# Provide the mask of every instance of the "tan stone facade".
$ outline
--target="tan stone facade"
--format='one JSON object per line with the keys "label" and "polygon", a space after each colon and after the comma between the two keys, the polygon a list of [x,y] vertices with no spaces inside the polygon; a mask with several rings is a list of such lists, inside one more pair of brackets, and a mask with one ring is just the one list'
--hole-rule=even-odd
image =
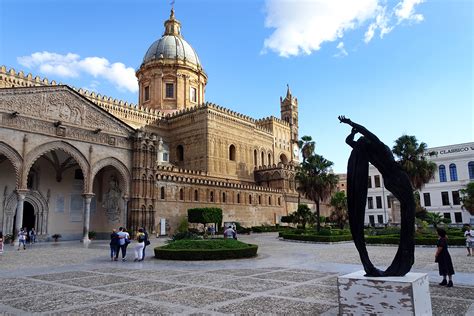
{"label": "tan stone facade", "polygon": [[[160,224],[164,219],[168,231],[173,231],[191,207],[217,206],[223,209],[224,221],[237,221],[246,226],[278,223],[280,217],[295,210],[298,199],[295,182],[295,166],[298,162],[298,103],[288,88],[286,96],[280,99],[280,118],[273,117],[257,120],[211,103],[203,102],[207,77],[196,54],[182,37],[180,31],[181,25],[172,14],[166,22],[164,36],[151,46],[137,74],[140,92],[138,106],[80,89],[76,90],[49,80],[0,67],[0,178],[3,202],[0,206],[0,224],[5,234],[25,225],[39,229],[44,238],[58,232],[69,238],[87,238],[87,231],[92,230],[104,236],[114,227],[124,225],[133,229],[143,225],[149,232],[164,233]],[[162,41],[169,41],[171,36],[177,44],[176,51],[161,50]],[[167,98],[166,93],[173,94],[173,98]]]}

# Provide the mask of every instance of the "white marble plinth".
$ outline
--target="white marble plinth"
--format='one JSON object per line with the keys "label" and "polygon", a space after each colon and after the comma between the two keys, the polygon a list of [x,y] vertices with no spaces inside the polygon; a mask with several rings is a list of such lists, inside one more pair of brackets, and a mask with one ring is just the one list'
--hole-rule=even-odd
{"label": "white marble plinth", "polygon": [[379,314],[392,315],[396,314],[401,315],[430,315],[432,314],[428,275],[423,273],[409,273],[403,277],[364,277],[365,271],[359,271],[354,273],[349,274],[338,277],[339,315],[370,315]]}

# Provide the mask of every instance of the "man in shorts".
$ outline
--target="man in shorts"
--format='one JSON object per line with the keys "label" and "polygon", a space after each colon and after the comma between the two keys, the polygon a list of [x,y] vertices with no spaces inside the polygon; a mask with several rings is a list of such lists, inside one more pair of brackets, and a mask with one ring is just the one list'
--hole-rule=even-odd
{"label": "man in shorts", "polygon": [[471,229],[471,225],[467,224],[466,227],[466,231],[465,229],[464,235],[466,238],[466,244],[467,252],[468,252],[467,256],[474,256],[474,230]]}
{"label": "man in shorts", "polygon": [[18,252],[20,249],[21,245],[23,245],[23,249],[26,250],[26,239],[27,233],[25,229],[21,228],[19,233],[18,234],[18,241],[19,239],[18,248]]}

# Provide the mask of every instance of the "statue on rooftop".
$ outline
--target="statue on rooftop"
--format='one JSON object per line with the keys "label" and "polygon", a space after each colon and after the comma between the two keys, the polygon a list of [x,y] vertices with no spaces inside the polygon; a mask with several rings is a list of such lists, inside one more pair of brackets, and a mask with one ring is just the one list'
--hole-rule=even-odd
{"label": "statue on rooftop", "polygon": [[[350,229],[356,247],[358,251],[367,276],[403,276],[409,272],[414,262],[414,235],[415,213],[415,204],[412,186],[407,174],[395,160],[389,147],[380,141],[377,136],[372,133],[363,126],[353,122],[344,116],[339,116],[340,123],[345,123],[352,127],[351,132],[346,139],[346,143],[353,148],[348,162],[347,177],[347,197]],[[370,260],[366,247],[364,235],[364,228],[365,210],[368,188],[368,173],[369,163],[375,166],[381,174],[386,188],[400,201],[401,209],[401,222],[400,241],[397,253],[390,266],[384,271],[377,269]],[[356,142],[353,138],[358,132],[362,135]]]}

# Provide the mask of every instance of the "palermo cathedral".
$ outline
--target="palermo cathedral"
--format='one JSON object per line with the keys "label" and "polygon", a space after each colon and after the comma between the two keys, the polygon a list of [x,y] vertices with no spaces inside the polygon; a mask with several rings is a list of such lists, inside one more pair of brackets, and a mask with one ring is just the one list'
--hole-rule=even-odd
{"label": "palermo cathedral", "polygon": [[88,239],[88,232],[95,231],[98,237],[106,237],[113,227],[126,226],[130,231],[142,226],[150,232],[162,235],[172,233],[187,214],[187,209],[195,207],[222,207],[225,222],[240,222],[242,226],[271,225],[279,223],[281,217],[295,211],[298,200],[295,182],[295,167],[298,163],[298,102],[288,89],[285,97],[280,99],[280,116],[255,119],[205,101],[205,90],[208,79],[196,52],[181,35],[181,25],[172,12],[165,24],[164,34],[150,46],[136,74],[139,86],[138,106],[91,92],[73,88],[4,67],[0,67],[0,230],[9,235],[23,227],[35,228],[40,239],[47,240],[54,234],[61,234],[63,239]]}

